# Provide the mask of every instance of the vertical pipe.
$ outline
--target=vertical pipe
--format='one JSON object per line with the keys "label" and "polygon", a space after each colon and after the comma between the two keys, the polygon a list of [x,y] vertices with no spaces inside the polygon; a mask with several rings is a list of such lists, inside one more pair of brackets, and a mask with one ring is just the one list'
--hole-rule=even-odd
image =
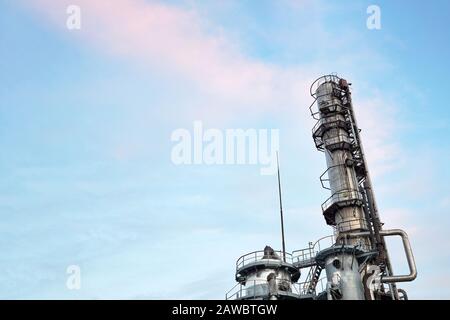
{"label": "vertical pipe", "polygon": [[[387,274],[389,275],[394,273],[384,238],[380,237],[379,234],[382,229],[382,225],[379,216],[372,184],[369,171],[367,167],[368,166],[364,150],[359,134],[357,122],[354,112],[353,107],[351,93],[349,89],[347,88],[348,101],[350,106],[351,119],[356,130],[353,131],[354,136],[358,143],[360,150],[362,159],[365,164],[366,168],[366,178],[364,182],[364,189],[366,190],[367,198],[368,198],[373,220],[373,224],[376,238],[380,242],[383,247],[387,269]],[[399,299],[397,288],[395,283],[389,283],[390,289],[393,294],[395,299]]]}

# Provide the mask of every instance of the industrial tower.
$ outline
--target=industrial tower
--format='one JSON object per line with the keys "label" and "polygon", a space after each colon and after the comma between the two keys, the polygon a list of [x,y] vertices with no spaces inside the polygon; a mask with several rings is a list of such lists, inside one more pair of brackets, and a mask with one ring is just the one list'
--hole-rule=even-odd
{"label": "industrial tower", "polygon": [[[316,148],[325,154],[327,169],[320,177],[321,185],[330,191],[330,196],[322,205],[322,210],[326,223],[334,228],[334,234],[320,239],[306,248],[289,253],[282,251],[276,251],[267,246],[263,251],[252,252],[239,258],[236,264],[236,277],[237,285],[226,294],[226,299],[246,300],[251,299],[317,299],[340,300],[404,300],[408,298],[404,290],[397,288],[397,283],[402,282],[413,281],[417,275],[414,258],[407,234],[402,229],[383,230],[377,207],[358,126],[355,118],[349,83],[336,75],[327,75],[319,78],[311,85],[310,92],[314,100],[309,109],[313,118],[317,121],[312,130],[312,135]],[[401,236],[410,273],[406,275],[395,275],[390,260],[385,240],[389,236]],[[299,283],[300,276],[303,271],[307,278]],[[321,277],[323,269],[326,275]]]}

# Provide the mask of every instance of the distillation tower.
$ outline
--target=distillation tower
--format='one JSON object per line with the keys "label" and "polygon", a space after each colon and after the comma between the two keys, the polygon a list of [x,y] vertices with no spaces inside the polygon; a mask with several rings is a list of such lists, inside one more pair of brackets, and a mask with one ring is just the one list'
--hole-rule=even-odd
{"label": "distillation tower", "polygon": [[[320,239],[306,248],[289,253],[282,251],[276,252],[270,247],[244,255],[236,262],[236,280],[238,284],[226,294],[226,299],[314,299],[343,300],[371,300],[390,299],[395,300],[408,299],[405,290],[397,288],[397,283],[413,281],[417,275],[415,262],[407,234],[401,229],[384,230],[378,211],[358,126],[355,118],[349,83],[336,75],[327,75],[319,78],[311,85],[310,92],[314,100],[309,109],[313,118],[317,121],[312,130],[312,135],[316,148],[325,154],[327,169],[320,177],[321,186],[330,191],[330,196],[322,205],[322,212],[327,224],[334,228],[333,235]],[[388,236],[401,236],[410,273],[405,275],[395,275],[389,256],[385,240]],[[298,282],[302,271],[307,275],[303,282]],[[321,277],[323,269],[326,276]]]}

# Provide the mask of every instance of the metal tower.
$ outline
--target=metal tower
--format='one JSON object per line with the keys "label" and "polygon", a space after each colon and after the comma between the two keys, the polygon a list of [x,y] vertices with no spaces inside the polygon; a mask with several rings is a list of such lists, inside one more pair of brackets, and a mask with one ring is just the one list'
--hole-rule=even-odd
{"label": "metal tower", "polygon": [[[316,148],[325,154],[327,169],[320,177],[321,185],[330,191],[330,196],[322,205],[322,210],[326,223],[334,228],[334,235],[323,238],[304,249],[294,251],[289,257],[288,265],[279,264],[275,267],[271,265],[271,270],[284,270],[284,279],[291,283],[289,288],[298,287],[296,298],[305,298],[339,300],[348,300],[407,299],[406,291],[397,288],[396,283],[415,280],[417,273],[413,254],[406,232],[398,229],[392,230],[383,230],[378,211],[357,123],[354,114],[349,82],[335,75],[327,75],[319,78],[311,85],[310,92],[314,100],[310,108],[311,114],[317,121],[311,132]],[[406,275],[394,275],[385,241],[386,236],[401,236],[410,273]],[[255,280],[246,269],[237,267],[236,279],[241,288],[240,295],[231,298],[244,299],[246,292],[255,292],[248,280]],[[260,265],[260,269],[251,266],[249,270],[254,270],[255,274],[261,274],[259,270],[268,270],[267,257],[252,252],[253,264]],[[302,283],[297,283],[301,269],[309,269],[306,273],[306,280]],[[271,288],[280,287],[279,282],[271,284],[268,276],[266,282],[258,284]],[[245,268],[245,255],[239,259]],[[323,268],[326,273],[326,278],[320,278]],[[319,283],[322,287],[321,292],[317,293]],[[266,298],[276,296],[268,294]],[[298,275],[293,270],[298,270]]]}

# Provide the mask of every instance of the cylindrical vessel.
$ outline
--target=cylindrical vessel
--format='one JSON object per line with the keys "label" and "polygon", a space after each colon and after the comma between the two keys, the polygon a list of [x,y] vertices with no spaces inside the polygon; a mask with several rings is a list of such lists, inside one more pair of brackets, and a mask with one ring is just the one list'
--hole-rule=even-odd
{"label": "cylindrical vessel", "polygon": [[241,256],[236,263],[236,280],[239,284],[237,292],[232,290],[229,295],[232,299],[247,300],[262,300],[269,299],[273,300],[280,299],[298,299],[301,294],[296,283],[300,276],[300,271],[292,264],[292,255],[284,252],[276,251],[267,246],[264,250],[254,252]]}
{"label": "cylindrical vessel", "polygon": [[[343,104],[341,97],[342,90],[338,82],[325,78],[325,81],[318,86],[315,95],[317,99],[317,103],[319,118],[318,123],[314,129],[313,136],[320,141],[325,153],[329,186],[331,192],[331,196],[322,206],[324,214],[328,224],[334,225],[338,236],[342,233],[356,231],[367,230],[367,223],[364,216],[362,196],[360,192],[352,153],[352,138],[351,126],[346,111],[347,106]],[[353,242],[361,242],[365,245],[365,239],[352,239]]]}
{"label": "cylindrical vessel", "polygon": [[275,269],[265,268],[267,269],[256,270],[248,275],[246,280],[244,284],[247,291],[247,295],[258,297],[269,297],[269,299],[276,299],[276,298],[281,290],[284,293],[288,293],[292,292],[291,281],[291,276],[286,270],[280,269]]}
{"label": "cylindrical vessel", "polygon": [[357,255],[362,253],[362,250],[357,250],[351,246],[341,246],[337,245],[323,250],[319,252],[316,259],[321,266],[325,268],[328,282],[327,283],[327,289],[328,299],[333,300],[365,300],[364,289],[362,282],[361,275],[359,271],[359,263]]}
{"label": "cylindrical vessel", "polygon": [[362,284],[361,276],[358,270],[359,265],[354,257],[350,254],[343,254],[336,256],[328,256],[325,262],[325,268],[327,276],[341,291],[342,296],[342,300],[364,300],[364,290]]}

